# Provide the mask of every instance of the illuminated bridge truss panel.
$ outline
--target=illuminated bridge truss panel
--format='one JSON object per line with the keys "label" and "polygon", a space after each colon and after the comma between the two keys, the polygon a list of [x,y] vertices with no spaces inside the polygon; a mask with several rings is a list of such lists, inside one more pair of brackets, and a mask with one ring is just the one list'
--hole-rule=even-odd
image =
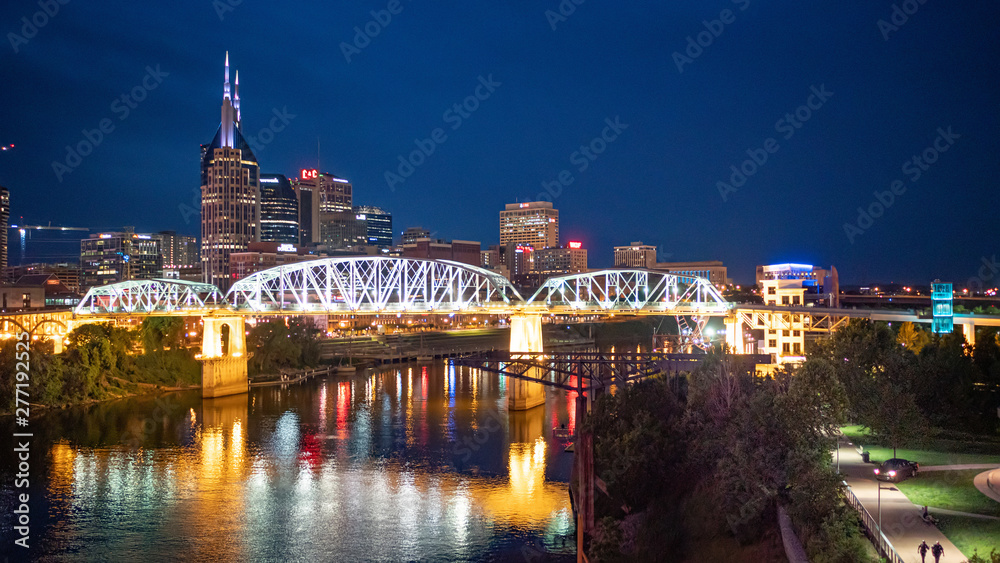
{"label": "illuminated bridge truss panel", "polygon": [[255,273],[234,284],[227,295],[228,302],[238,310],[258,312],[316,312],[339,313],[362,312],[460,312],[510,306],[521,302],[522,298],[506,278],[478,267],[451,261],[387,257],[343,257],[322,259],[285,265]]}
{"label": "illuminated bridge truss panel", "polygon": [[565,308],[584,311],[616,311],[673,314],[725,314],[731,307],[711,282],[703,278],[688,276],[680,276],[663,272],[639,269],[609,269],[551,278],[529,299],[529,304],[543,304],[550,308]]}
{"label": "illuminated bridge truss panel", "polygon": [[849,322],[850,316],[833,312],[815,312],[804,313],[800,311],[792,312],[782,312],[774,310],[765,310],[741,309],[736,312],[740,321],[751,328],[773,330],[799,330],[815,332],[832,332],[841,328]]}
{"label": "illuminated bridge truss panel", "polygon": [[75,309],[76,315],[135,314],[165,314],[202,312],[208,309],[217,309],[225,306],[222,293],[215,285],[172,279],[153,279],[151,280],[132,280],[91,288]]}

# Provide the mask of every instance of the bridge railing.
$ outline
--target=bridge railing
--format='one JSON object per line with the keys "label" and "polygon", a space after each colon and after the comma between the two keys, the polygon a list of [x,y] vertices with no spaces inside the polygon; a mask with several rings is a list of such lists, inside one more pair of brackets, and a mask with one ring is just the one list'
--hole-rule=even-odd
{"label": "bridge railing", "polygon": [[873,544],[876,548],[881,556],[885,558],[889,563],[904,563],[903,559],[897,552],[892,544],[880,529],[876,520],[866,509],[845,480],[843,486],[848,505],[855,509],[859,514]]}

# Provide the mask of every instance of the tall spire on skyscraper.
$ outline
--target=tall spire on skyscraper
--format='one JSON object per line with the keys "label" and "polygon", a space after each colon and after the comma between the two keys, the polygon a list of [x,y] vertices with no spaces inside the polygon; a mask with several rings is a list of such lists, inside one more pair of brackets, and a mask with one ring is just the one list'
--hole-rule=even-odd
{"label": "tall spire on skyscraper", "polygon": [[239,87],[239,73],[237,69],[235,77],[235,85],[234,98],[233,102],[235,111],[235,119],[237,127],[241,126],[240,108]]}
{"label": "tall spire on skyscraper", "polygon": [[227,50],[225,60],[225,70],[224,93],[224,99],[230,99],[230,88],[229,65],[229,61],[228,52]]}
{"label": "tall spire on skyscraper", "polygon": [[235,132],[238,125],[238,110],[234,108],[231,93],[229,77],[229,57],[226,51],[225,70],[224,97],[221,109],[220,140],[220,146],[233,148],[235,145]]}

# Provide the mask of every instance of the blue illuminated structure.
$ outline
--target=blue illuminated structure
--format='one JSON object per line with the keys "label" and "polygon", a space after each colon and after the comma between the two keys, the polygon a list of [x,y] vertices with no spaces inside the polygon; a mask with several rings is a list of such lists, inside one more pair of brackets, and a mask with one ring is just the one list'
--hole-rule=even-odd
{"label": "blue illuminated structure", "polygon": [[932,283],[932,298],[933,316],[932,331],[936,334],[945,334],[953,332],[954,327],[953,320],[953,291],[951,283],[942,283],[938,280]]}

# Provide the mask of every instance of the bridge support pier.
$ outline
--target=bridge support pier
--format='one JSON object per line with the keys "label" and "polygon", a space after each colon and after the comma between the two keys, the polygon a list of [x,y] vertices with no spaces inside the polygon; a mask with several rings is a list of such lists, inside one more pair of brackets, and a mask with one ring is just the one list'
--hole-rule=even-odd
{"label": "bridge support pier", "polygon": [[963,333],[967,342],[970,346],[974,346],[976,341],[975,330],[975,325],[972,321],[968,323],[962,323]]}
{"label": "bridge support pier", "polygon": [[212,398],[247,393],[249,384],[247,370],[245,327],[244,318],[240,316],[224,317],[207,317],[203,319],[203,336],[201,361],[202,365],[202,398]]}
{"label": "bridge support pier", "polygon": [[[510,353],[514,354],[541,354],[543,350],[541,319],[540,315],[511,315]],[[526,410],[545,404],[545,390],[542,384],[514,378],[510,378],[508,382],[508,407],[510,411]],[[540,378],[545,375],[536,368],[532,368],[534,373],[530,372],[526,375]]]}
{"label": "bridge support pier", "polygon": [[726,318],[725,322],[726,338],[726,345],[732,349],[733,353],[738,354],[745,354],[745,345],[743,335],[743,323],[738,314],[732,314]]}

